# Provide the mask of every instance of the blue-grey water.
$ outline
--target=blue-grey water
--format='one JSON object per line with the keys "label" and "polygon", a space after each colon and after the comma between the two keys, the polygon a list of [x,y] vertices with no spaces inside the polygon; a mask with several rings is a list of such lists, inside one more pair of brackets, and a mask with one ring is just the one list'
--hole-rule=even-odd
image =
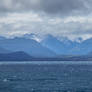
{"label": "blue-grey water", "polygon": [[92,63],[90,60],[89,62],[85,61],[75,62],[76,61],[69,62],[71,61],[59,62],[61,61],[57,62],[26,62],[26,61],[24,62],[5,62],[0,62],[0,92],[92,92]]}

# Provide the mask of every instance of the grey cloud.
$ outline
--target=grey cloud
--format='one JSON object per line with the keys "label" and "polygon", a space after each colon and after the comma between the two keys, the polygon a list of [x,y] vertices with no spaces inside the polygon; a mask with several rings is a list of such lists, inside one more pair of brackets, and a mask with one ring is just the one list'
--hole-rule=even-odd
{"label": "grey cloud", "polygon": [[[85,39],[85,35],[89,36],[90,34],[92,37],[92,30],[91,32],[92,26],[92,14],[91,16],[92,8],[92,0],[0,0],[0,25],[2,25],[0,29],[0,35],[10,36],[10,35],[14,36],[21,35],[27,33],[35,33],[40,35],[51,34],[55,36],[64,36],[72,38],[71,36],[73,36],[73,38],[76,38],[78,36],[83,36]],[[47,14],[55,15],[57,14],[61,16],[54,16],[56,17],[50,16]],[[40,12],[44,12],[43,15],[44,16],[40,16],[43,14]],[[77,16],[80,15],[83,14],[83,16]],[[89,16],[86,16],[86,14],[89,14]],[[62,17],[62,16],[67,16],[63,18]],[[73,15],[78,15],[76,16],[72,16]],[[69,16],[70,14],[71,16]],[[23,11],[25,12],[22,12]],[[11,13],[12,12],[14,13]]]}
{"label": "grey cloud", "polygon": [[46,2],[43,1],[42,6],[43,4],[43,9],[48,12],[51,13],[51,12],[54,13],[59,13],[57,12],[61,13],[64,13],[73,12],[75,9],[76,11],[81,9],[81,10],[85,8],[85,7],[82,1],[80,0],[46,0]]}
{"label": "grey cloud", "polygon": [[11,11],[15,12],[16,10],[16,12],[21,11],[40,11],[51,14],[60,14],[64,15],[69,14],[75,14],[88,13],[88,11],[92,11],[89,9],[91,9],[91,5],[92,1],[90,0],[6,0],[8,1],[4,0],[0,0],[0,11],[4,12]]}

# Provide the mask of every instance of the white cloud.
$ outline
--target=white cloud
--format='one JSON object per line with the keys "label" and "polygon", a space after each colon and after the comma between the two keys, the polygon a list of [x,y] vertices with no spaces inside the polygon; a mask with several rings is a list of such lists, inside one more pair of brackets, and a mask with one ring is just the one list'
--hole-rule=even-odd
{"label": "white cloud", "polygon": [[58,17],[48,16],[46,15],[48,14],[42,14],[41,16],[41,13],[29,12],[30,13],[23,12],[21,13],[9,13],[5,16],[0,16],[0,26],[1,24],[0,31],[0,35],[11,36],[19,36],[23,35],[27,33],[34,33],[38,35],[43,36],[41,35],[51,34],[55,36],[61,37],[63,36],[67,37],[72,40],[74,40],[78,38],[78,37],[82,37],[84,40],[90,38],[92,34],[92,17],[91,15],[85,16],[71,16],[67,17],[69,16],[63,18],[56,16]]}

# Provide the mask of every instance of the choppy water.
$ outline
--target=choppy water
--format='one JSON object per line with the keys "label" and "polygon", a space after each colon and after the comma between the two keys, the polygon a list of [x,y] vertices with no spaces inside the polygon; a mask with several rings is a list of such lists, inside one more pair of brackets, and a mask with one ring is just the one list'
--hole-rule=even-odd
{"label": "choppy water", "polygon": [[9,63],[1,62],[0,65],[0,92],[92,92],[92,62],[86,62],[88,61],[82,62],[71,62],[68,61],[64,62],[33,62],[25,63],[27,62],[19,63],[18,62],[14,63],[8,62]]}

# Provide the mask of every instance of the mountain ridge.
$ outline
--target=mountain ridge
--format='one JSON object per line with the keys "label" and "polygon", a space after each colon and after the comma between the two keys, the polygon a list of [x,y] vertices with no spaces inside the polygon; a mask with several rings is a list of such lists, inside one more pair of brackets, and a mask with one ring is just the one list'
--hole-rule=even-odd
{"label": "mountain ridge", "polygon": [[4,54],[0,53],[0,61],[4,61],[2,62],[6,61],[4,62],[9,61],[10,63],[10,61],[14,62],[12,61],[18,61],[16,62],[20,61],[18,62],[23,61],[21,62],[26,61],[92,61],[92,55],[86,55],[76,56],[68,55],[64,56],[64,55],[60,57],[55,57],[51,58],[45,57],[44,58],[40,57],[39,58],[30,56],[30,55],[22,51],[17,51],[19,52],[6,53],[7,54],[3,53]]}
{"label": "mountain ridge", "polygon": [[79,42],[68,40],[70,39],[60,40],[56,39],[58,38],[51,36],[53,35],[49,35],[45,37],[41,42],[42,45],[45,46],[53,51],[58,55],[85,55],[91,52],[92,50],[92,38]]}
{"label": "mountain ridge", "polygon": [[[62,38],[62,40],[60,40],[56,37],[53,36],[49,34],[45,36],[44,37],[40,42],[33,38],[33,37],[37,37],[35,38],[40,39],[34,34],[27,34],[29,35],[25,35],[21,37],[8,38],[0,37],[0,47],[6,49],[6,50],[14,52],[19,51],[23,51],[29,54],[34,57],[44,57],[42,58],[47,57],[53,57],[65,55],[85,55],[91,52],[92,52],[92,38],[82,41],[81,40],[83,39],[79,38],[79,39],[81,42],[72,41],[66,38]],[[3,52],[4,51],[0,52],[3,53]]]}
{"label": "mountain ridge", "polygon": [[17,38],[8,39],[4,39],[0,40],[0,46],[4,48],[14,52],[19,51],[23,51],[31,55],[31,56],[40,57],[52,57],[56,55],[54,52],[43,46],[39,43],[36,41],[32,39],[25,38],[21,37],[15,37]]}
{"label": "mountain ridge", "polygon": [[4,54],[0,53],[0,61],[23,61],[28,60],[26,61],[31,60],[32,60],[33,57],[32,57],[26,53],[22,51],[18,51],[18,52],[5,53],[2,53]]}

